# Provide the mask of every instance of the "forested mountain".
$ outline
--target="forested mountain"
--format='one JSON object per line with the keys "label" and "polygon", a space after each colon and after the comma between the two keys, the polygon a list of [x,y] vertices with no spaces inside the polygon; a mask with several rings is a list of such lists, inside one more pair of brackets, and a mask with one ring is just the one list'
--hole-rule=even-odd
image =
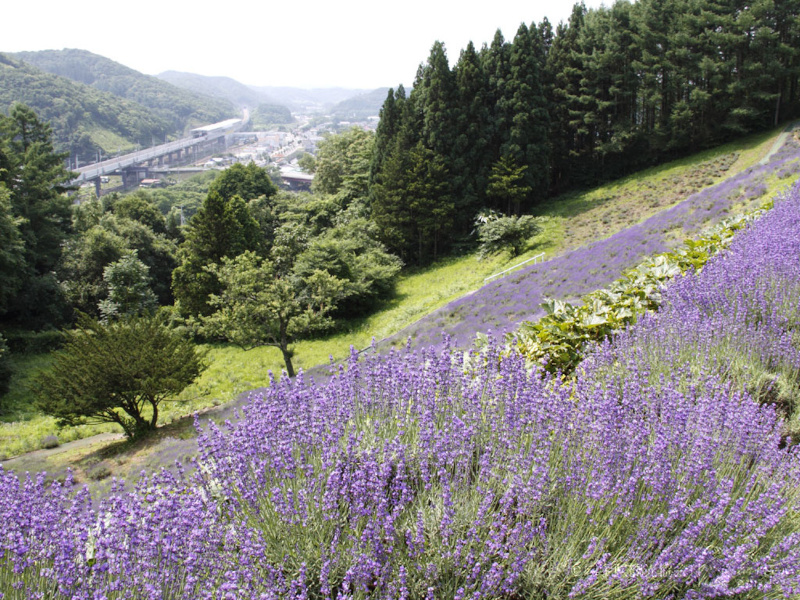
{"label": "forested mountain", "polygon": [[177,71],[166,71],[155,76],[159,79],[186,90],[225,100],[237,107],[245,106],[254,109],[260,104],[280,104],[277,100],[267,94],[259,92],[229,77],[213,77]]}
{"label": "forested mountain", "polygon": [[188,128],[203,124],[208,124],[238,115],[238,109],[225,99],[215,98],[177,87],[155,77],[143,74],[109,59],[84,50],[73,49],[16,53],[18,58],[38,68],[53,74],[59,75],[136,103],[148,109],[156,116],[166,122],[169,132],[184,133]]}
{"label": "forested mountain", "polygon": [[363,119],[373,116],[377,116],[388,91],[388,88],[380,88],[370,92],[357,95],[337,103],[331,110],[332,115],[341,119],[347,119],[354,120]]}
{"label": "forested mountain", "polygon": [[51,74],[0,53],[0,113],[7,114],[14,103],[22,103],[34,109],[38,116],[52,126],[54,147],[61,152],[68,152],[73,161],[76,156],[83,162],[92,159],[98,150],[108,153],[135,147],[137,143],[149,144],[152,139],[163,140],[164,136],[173,130],[170,123],[139,104],[73,81],[64,77]]}
{"label": "forested mountain", "polygon": [[525,212],[551,193],[587,186],[752,132],[769,128],[800,114],[800,0],[724,0],[640,0],[635,3],[618,1],[611,7],[589,10],[577,3],[568,22],[553,29],[548,21],[521,27],[510,42],[498,31],[493,41],[477,50],[471,42],[451,68],[443,44],[436,42],[426,63],[420,66],[412,91],[390,90],[383,105],[370,174],[371,210],[384,242],[407,261],[426,262],[470,232],[475,214],[484,207],[510,213]]}

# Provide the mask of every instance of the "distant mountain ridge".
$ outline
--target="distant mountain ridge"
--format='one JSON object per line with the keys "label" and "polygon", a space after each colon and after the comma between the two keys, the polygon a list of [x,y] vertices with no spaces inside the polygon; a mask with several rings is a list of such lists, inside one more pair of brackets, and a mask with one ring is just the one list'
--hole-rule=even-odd
{"label": "distant mountain ridge", "polygon": [[152,76],[141,73],[105,57],[81,49],[65,49],[15,53],[17,58],[37,68],[52,74],[68,78],[74,81],[137,103],[150,110],[159,118],[167,122],[171,133],[183,133],[192,127],[212,123],[238,115],[238,107],[229,101],[187,90]]}
{"label": "distant mountain ridge", "polygon": [[82,163],[95,159],[97,152],[108,153],[134,148],[138,143],[149,145],[153,139],[162,140],[172,129],[170,123],[142,105],[61,76],[46,72],[8,55],[0,54],[0,111],[6,114],[14,103],[22,103],[32,108],[40,118],[52,125],[55,148],[61,152],[69,152],[71,161],[76,156]]}
{"label": "distant mountain ridge", "polygon": [[374,116],[378,116],[389,91],[390,88],[379,88],[370,92],[364,93],[351,97],[336,104],[331,111],[332,115],[341,119],[362,120]]}
{"label": "distant mountain ridge", "polygon": [[159,73],[156,77],[177,87],[216,98],[224,99],[231,103],[238,108],[243,107],[254,108],[263,103],[272,104],[280,104],[280,102],[266,94],[260,92],[229,77],[221,76],[205,76],[192,73],[175,71],[171,70]]}
{"label": "distant mountain ridge", "polygon": [[288,124],[294,121],[289,107],[270,96],[245,85],[229,77],[219,76],[206,76],[192,73],[173,71],[168,71],[158,74],[158,78],[178,87],[224,100],[231,103],[238,108],[247,107],[251,109],[251,127],[256,130],[268,129],[276,125]]}
{"label": "distant mountain ridge", "polygon": [[342,119],[361,119],[378,114],[386,97],[389,88],[381,88],[373,90],[338,88],[318,88],[308,89],[282,86],[249,86],[228,77],[218,76],[205,76],[192,73],[173,71],[166,71],[157,75],[158,78],[180,87],[211,96],[228,100],[237,106],[246,106],[254,109],[265,105],[277,112],[282,108],[287,107],[294,113],[325,112]]}
{"label": "distant mountain ridge", "polygon": [[354,97],[372,92],[372,90],[339,88],[321,88],[307,89],[290,87],[270,86],[250,86],[255,90],[274,98],[279,102],[288,106],[294,112],[328,112],[337,104]]}

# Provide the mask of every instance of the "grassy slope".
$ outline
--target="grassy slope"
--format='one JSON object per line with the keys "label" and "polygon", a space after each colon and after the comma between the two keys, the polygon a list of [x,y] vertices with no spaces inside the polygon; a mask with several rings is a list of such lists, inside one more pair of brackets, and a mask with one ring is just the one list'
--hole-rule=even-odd
{"label": "grassy slope", "polygon": [[[433,266],[404,274],[398,281],[395,297],[379,312],[348,324],[342,332],[323,339],[299,342],[296,346],[296,367],[307,369],[327,362],[330,356],[341,360],[352,345],[360,349],[369,345],[373,337],[379,340],[398,333],[432,311],[479,288],[486,277],[544,251],[550,259],[594,240],[605,238],[680,202],[693,192],[741,172],[757,163],[770,149],[780,131],[776,131],[755,136],[638,174],[584,193],[575,193],[551,201],[538,210],[545,226],[524,255],[513,259],[504,254],[479,262],[474,255],[448,259]],[[177,402],[164,405],[162,422],[170,424],[159,437],[184,438],[191,435],[191,421],[179,418],[195,411],[228,403],[239,393],[265,385],[269,380],[269,371],[279,373],[283,366],[279,351],[273,348],[261,348],[245,352],[234,346],[210,346],[210,366],[197,383],[183,392]],[[37,415],[26,404],[29,399],[24,387],[34,371],[46,365],[45,357],[29,357],[19,365],[19,375],[12,383],[13,422],[0,423],[0,458],[36,449],[44,436],[57,433],[62,442],[116,429],[109,426],[88,427],[57,431],[52,419]],[[59,470],[69,464],[90,478],[98,462],[102,463],[101,474],[123,467],[133,474],[142,465],[151,466],[172,458],[186,445],[178,444],[157,459],[150,457],[148,448],[158,447],[158,439],[132,449],[124,447],[98,454],[95,448],[83,448],[46,457],[34,456],[7,466],[19,470]],[[787,181],[768,181],[769,193]]]}

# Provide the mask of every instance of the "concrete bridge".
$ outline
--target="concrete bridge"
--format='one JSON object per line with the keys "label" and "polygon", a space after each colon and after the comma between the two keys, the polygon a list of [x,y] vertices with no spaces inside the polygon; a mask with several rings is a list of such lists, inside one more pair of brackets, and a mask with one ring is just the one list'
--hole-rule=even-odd
{"label": "concrete bridge", "polygon": [[95,183],[97,196],[100,197],[101,177],[112,174],[122,174],[123,187],[135,187],[142,179],[147,178],[149,167],[163,166],[165,162],[171,163],[184,161],[191,157],[197,158],[218,151],[224,150],[227,146],[226,138],[242,128],[244,119],[231,119],[192,130],[192,136],[163,144],[76,169],[78,176],[70,183],[77,185],[91,181]]}

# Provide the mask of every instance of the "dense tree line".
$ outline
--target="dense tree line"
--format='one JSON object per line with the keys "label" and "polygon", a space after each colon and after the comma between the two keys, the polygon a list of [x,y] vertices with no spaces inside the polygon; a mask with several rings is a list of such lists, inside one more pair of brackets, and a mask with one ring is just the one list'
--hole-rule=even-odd
{"label": "dense tree line", "polygon": [[471,42],[451,68],[441,42],[434,44],[427,62],[420,66],[410,94],[401,86],[389,93],[383,105],[370,172],[370,204],[383,241],[406,260],[426,263],[470,232],[474,216],[482,207],[517,215],[548,196],[577,186],[586,186],[780,123],[800,113],[800,0],[717,1],[701,0],[640,0],[634,3],[619,0],[613,6],[590,10],[577,3],[568,21],[553,29],[546,19],[537,25],[522,25],[510,42],[499,33],[478,51]]}

